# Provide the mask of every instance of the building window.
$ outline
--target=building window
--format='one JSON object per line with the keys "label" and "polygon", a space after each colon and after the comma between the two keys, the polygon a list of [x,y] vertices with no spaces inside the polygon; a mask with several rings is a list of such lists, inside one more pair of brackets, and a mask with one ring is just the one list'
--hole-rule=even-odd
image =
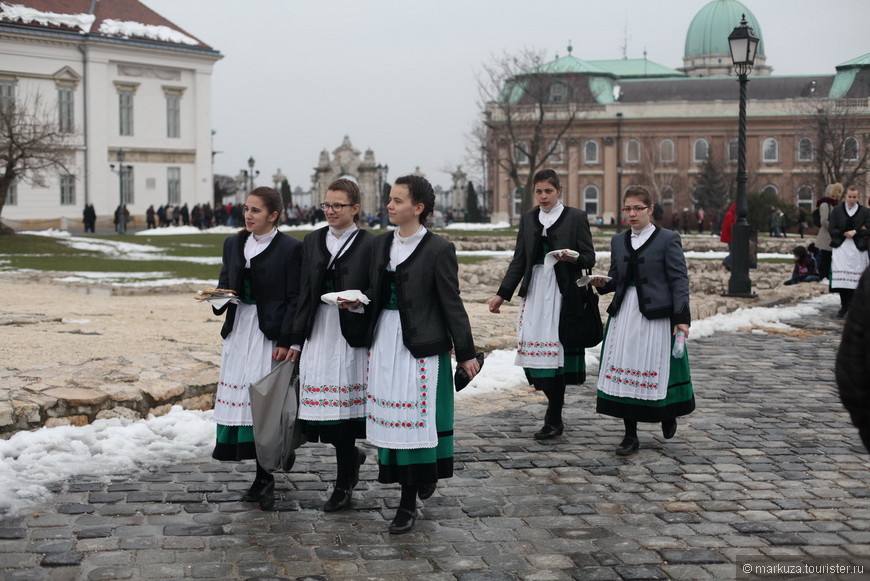
{"label": "building window", "polygon": [[598,187],[594,185],[587,185],[584,189],[584,209],[588,216],[597,216],[599,213],[599,203],[600,191]]}
{"label": "building window", "polygon": [[134,91],[125,89],[119,91],[119,134],[123,136],[132,136],[134,129],[133,105]]}
{"label": "building window", "polygon": [[843,155],[844,161],[857,161],[859,157],[859,147],[858,140],[853,137],[847,137],[843,143]]}
{"label": "building window", "polygon": [[62,175],[60,178],[60,205],[75,205],[75,176],[69,175]]}
{"label": "building window", "polygon": [[0,80],[0,106],[4,107],[12,105],[15,103],[15,85],[14,81]]}
{"label": "building window", "polygon": [[166,96],[167,118],[167,138],[180,138],[181,113],[181,95],[177,93],[167,93]]}
{"label": "building window", "polygon": [[513,216],[518,216],[522,215],[522,196],[520,188],[514,188],[512,198],[513,208]]}
{"label": "building window", "polygon": [[6,205],[17,206],[17,183],[13,182],[13,183],[9,185],[7,192]]}
{"label": "building window", "polygon": [[639,141],[635,139],[630,139],[625,146],[625,159],[626,163],[639,163],[641,155],[641,145]]}
{"label": "building window", "polygon": [[564,104],[567,100],[567,86],[560,82],[556,82],[550,85],[549,94],[549,104]]}
{"label": "building window", "polygon": [[169,167],[167,170],[167,181],[168,203],[173,204],[179,204],[181,200],[181,167]]}
{"label": "building window", "polygon": [[797,206],[811,215],[813,208],[814,192],[812,186],[805,184],[799,187],[797,195]]}
{"label": "building window", "polygon": [[58,88],[58,129],[60,133],[72,133],[74,130],[74,87],[69,85],[63,85]]}
{"label": "building window", "polygon": [[739,143],[737,138],[733,138],[729,140],[728,147],[728,163],[737,163],[738,159],[739,151]]}
{"label": "building window", "polygon": [[675,160],[675,149],[674,142],[669,139],[665,139],[660,142],[659,149],[659,159],[661,163],[673,163]]}
{"label": "building window", "polygon": [[564,163],[564,152],[563,147],[561,142],[556,142],[550,145],[552,148],[549,160],[550,164],[560,164]]}
{"label": "building window", "polygon": [[660,194],[660,202],[664,208],[665,205],[672,209],[674,204],[674,191],[673,187],[669,185],[666,185],[661,187]]}
{"label": "building window", "polygon": [[592,140],[586,142],[584,149],[584,162],[587,164],[595,164],[599,163],[599,148],[597,142]]}
{"label": "building window", "polygon": [[706,161],[709,155],[709,144],[706,139],[700,138],[702,139],[698,139],[694,142],[693,153],[693,161],[696,163],[702,163]]}
{"label": "building window", "polygon": [[122,166],[120,183],[121,191],[120,195],[122,202],[126,205],[133,204],[135,199],[134,192],[134,168],[131,166]]}
{"label": "building window", "polygon": [[772,184],[768,184],[762,189],[762,193],[765,194],[771,194],[775,196],[779,197],[779,192],[778,187]]}
{"label": "building window", "polygon": [[773,163],[779,161],[779,150],[778,141],[774,138],[765,138],[762,144],[762,161],[766,163]]}
{"label": "building window", "polygon": [[808,138],[803,138],[799,140],[798,149],[798,161],[803,162],[812,162],[814,157],[814,152],[813,143],[812,139]]}
{"label": "building window", "polygon": [[527,153],[528,147],[526,143],[522,141],[518,141],[515,145],[515,161],[517,165],[529,165],[529,159]]}

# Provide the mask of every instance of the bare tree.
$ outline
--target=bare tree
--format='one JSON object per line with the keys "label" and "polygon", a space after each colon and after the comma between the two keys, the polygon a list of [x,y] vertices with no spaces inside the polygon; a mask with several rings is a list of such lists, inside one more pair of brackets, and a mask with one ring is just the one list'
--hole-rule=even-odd
{"label": "bare tree", "polygon": [[213,179],[213,200],[215,204],[223,204],[225,200],[234,196],[239,190],[239,185],[235,178],[231,176],[222,174],[214,174]]}
{"label": "bare tree", "polygon": [[[5,205],[9,190],[14,183],[21,182],[45,187],[49,173],[59,170],[68,174],[77,134],[60,131],[56,113],[44,104],[40,94],[36,95],[21,102],[10,100],[0,101],[0,167],[4,173],[0,177],[0,215]],[[11,233],[11,229],[0,225],[0,233]]]}
{"label": "bare tree", "polygon": [[667,152],[663,150],[662,141],[650,136],[640,138],[641,150],[641,163],[640,170],[647,185],[651,187],[655,193],[657,203],[661,203],[665,191],[670,188],[675,195],[680,183],[680,178],[675,161],[676,157],[673,143],[671,143],[671,156],[667,157]]}
{"label": "bare tree", "polygon": [[866,112],[866,99],[812,99],[802,103],[803,120],[802,129],[806,131],[814,142],[813,158],[817,168],[817,179],[820,192],[828,184],[838,182],[846,184],[857,183],[863,185],[867,184],[867,175],[870,168],[870,134],[866,133],[869,121]]}
{"label": "bare tree", "polygon": [[507,172],[515,188],[521,192],[523,212],[532,207],[533,177],[561,147],[561,140],[577,119],[583,102],[595,102],[584,92],[589,90],[574,79],[577,75],[567,75],[547,68],[542,51],[526,48],[516,53],[506,53],[484,64],[478,78],[480,105],[487,131],[485,144],[489,164],[495,164]]}

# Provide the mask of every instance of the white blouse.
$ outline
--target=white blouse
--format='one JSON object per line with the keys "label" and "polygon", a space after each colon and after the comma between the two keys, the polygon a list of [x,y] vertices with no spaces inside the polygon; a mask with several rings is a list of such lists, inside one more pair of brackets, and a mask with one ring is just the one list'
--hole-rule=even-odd
{"label": "white blouse", "polygon": [[390,250],[390,258],[389,269],[395,271],[397,267],[411,255],[417,247],[428,230],[422,224],[418,231],[412,235],[406,238],[401,237],[397,228],[394,232],[394,240]]}
{"label": "white blouse", "polygon": [[253,234],[246,240],[244,248],[245,268],[250,268],[251,264],[251,259],[258,255],[266,249],[274,238],[279,230],[274,229],[268,234],[260,236]]}

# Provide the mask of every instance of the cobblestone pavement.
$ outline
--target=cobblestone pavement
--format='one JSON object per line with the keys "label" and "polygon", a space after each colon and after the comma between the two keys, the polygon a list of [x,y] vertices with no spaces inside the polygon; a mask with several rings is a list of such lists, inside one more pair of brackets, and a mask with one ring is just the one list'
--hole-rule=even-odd
{"label": "cobblestone pavement", "polygon": [[53,502],[0,522],[0,569],[7,579],[288,579],[473,581],[575,579],[733,579],[741,559],[771,555],[841,559],[870,555],[870,461],[840,404],[833,379],[833,360],[841,328],[832,306],[822,314],[830,320],[804,323],[791,334],[739,333],[689,341],[698,410],[681,421],[676,438],[664,441],[657,426],[642,426],[640,453],[625,459],[612,454],[621,439],[621,422],[594,413],[594,377],[568,397],[565,436],[546,444],[531,438],[542,422],[544,399],[529,389],[518,388],[457,410],[456,477],[443,483],[433,497],[420,503],[421,517],[411,534],[393,537],[385,531],[398,501],[397,487],[378,485],[372,448],[350,510],[338,513],[321,512],[334,472],[332,450],[319,445],[302,447],[294,473],[279,478],[277,510],[268,513],[238,500],[253,476],[251,463],[214,463],[206,449],[198,462],[110,478],[84,477],[56,484]]}

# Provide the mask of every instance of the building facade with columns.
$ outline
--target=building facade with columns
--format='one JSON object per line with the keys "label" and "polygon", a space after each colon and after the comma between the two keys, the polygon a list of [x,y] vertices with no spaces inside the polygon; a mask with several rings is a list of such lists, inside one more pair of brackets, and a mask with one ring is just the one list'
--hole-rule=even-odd
{"label": "building facade with columns", "polygon": [[[837,66],[833,74],[776,76],[766,61],[761,27],[748,8],[736,0],[712,0],[699,11],[687,31],[683,67],[675,70],[644,59],[585,61],[569,54],[525,75],[531,79],[545,70],[551,100],[543,104],[546,114],[543,129],[556,144],[553,155],[544,163],[562,176],[564,203],[587,210],[591,220],[618,221],[622,192],[632,184],[650,187],[668,214],[696,208],[696,180],[709,156],[731,182],[736,174],[739,88],[732,67],[727,38],[743,15],[761,39],[753,71],[750,75],[746,161],[749,174],[748,192],[771,191],[785,201],[810,211],[825,187],[819,180],[819,136],[811,129],[813,114],[826,105],[847,111],[855,129],[835,146],[844,149],[847,164],[865,162],[864,154],[870,145],[870,54]],[[488,152],[487,167],[493,220],[516,220],[520,210],[519,194],[504,161],[515,159],[522,177],[524,163],[515,143],[532,137],[514,129],[515,142],[504,136],[505,108],[494,102],[488,109]],[[560,139],[556,137],[569,113],[577,115]],[[510,111],[521,112],[523,103],[518,101]]]}
{"label": "building facade with columns", "polygon": [[41,227],[81,221],[84,205],[92,203],[99,217],[109,218],[120,203],[125,203],[132,216],[142,217],[149,205],[205,203],[212,200],[211,74],[222,54],[136,0],[97,3],[90,0],[20,0],[0,5],[0,98],[13,100],[17,106],[29,106],[39,96],[48,113],[73,142],[75,151],[67,172],[55,171],[39,186],[20,181],[13,187],[1,217],[15,227]]}
{"label": "building facade with columns", "polygon": [[326,149],[322,150],[312,178],[312,193],[314,198],[311,202],[315,205],[321,202],[325,195],[328,185],[336,179],[344,177],[352,178],[360,186],[362,205],[361,212],[363,216],[370,214],[376,217],[382,205],[382,192],[389,168],[376,162],[374,153],[371,149],[367,149],[364,154],[354,147],[348,136],[345,136],[341,144],[330,154]]}

